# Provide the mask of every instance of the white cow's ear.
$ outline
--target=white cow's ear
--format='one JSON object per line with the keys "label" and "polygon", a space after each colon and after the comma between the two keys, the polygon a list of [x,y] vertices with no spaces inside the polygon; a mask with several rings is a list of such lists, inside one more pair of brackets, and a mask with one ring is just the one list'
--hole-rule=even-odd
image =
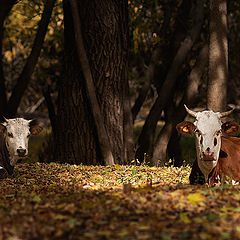
{"label": "white cow's ear", "polygon": [[39,125],[37,120],[31,120],[29,121],[30,131],[32,135],[37,135],[41,132],[43,128],[40,126]]}
{"label": "white cow's ear", "polygon": [[178,124],[177,124],[176,128],[178,131],[179,132],[185,135],[193,135],[194,133],[195,128],[196,130],[196,126],[192,123],[188,121],[184,121],[182,122]]}
{"label": "white cow's ear", "polygon": [[3,123],[0,123],[0,134],[4,132],[6,128]]}
{"label": "white cow's ear", "polygon": [[222,129],[223,133],[228,134],[232,134],[238,131],[240,127],[238,123],[229,121],[222,124]]}

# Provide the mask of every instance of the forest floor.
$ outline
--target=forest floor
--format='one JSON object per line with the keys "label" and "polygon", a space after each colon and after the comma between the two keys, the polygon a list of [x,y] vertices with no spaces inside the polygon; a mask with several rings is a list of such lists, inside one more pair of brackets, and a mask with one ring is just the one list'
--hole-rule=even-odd
{"label": "forest floor", "polygon": [[223,185],[210,188],[206,185],[202,186],[189,186],[188,179],[190,170],[189,166],[178,168],[169,167],[159,168],[144,166],[122,166],[116,165],[112,167],[92,166],[79,166],[53,163],[47,164],[38,163],[30,164],[25,163],[17,165],[14,177],[0,180],[0,240],[21,240],[36,239],[47,240],[62,239],[66,240],[71,239],[117,239],[127,240],[136,239],[160,239],[164,240],[177,239],[240,239],[240,186]]}

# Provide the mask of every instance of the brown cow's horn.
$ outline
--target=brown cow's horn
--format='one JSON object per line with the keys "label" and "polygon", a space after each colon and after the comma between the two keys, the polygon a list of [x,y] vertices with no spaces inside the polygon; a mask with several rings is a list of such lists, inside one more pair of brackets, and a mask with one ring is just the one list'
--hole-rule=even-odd
{"label": "brown cow's horn", "polygon": [[231,109],[231,110],[224,112],[220,113],[220,118],[226,117],[227,116],[231,114],[234,110],[234,108]]}
{"label": "brown cow's horn", "polygon": [[189,115],[190,115],[196,118],[197,116],[197,112],[195,112],[187,108],[187,107],[184,103],[184,106]]}

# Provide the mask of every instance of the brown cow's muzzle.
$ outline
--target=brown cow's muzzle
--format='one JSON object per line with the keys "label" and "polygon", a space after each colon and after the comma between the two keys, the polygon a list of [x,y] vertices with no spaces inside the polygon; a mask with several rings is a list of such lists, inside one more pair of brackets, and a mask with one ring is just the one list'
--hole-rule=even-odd
{"label": "brown cow's muzzle", "polygon": [[214,152],[206,151],[204,152],[202,152],[202,157],[203,161],[215,161],[214,156]]}

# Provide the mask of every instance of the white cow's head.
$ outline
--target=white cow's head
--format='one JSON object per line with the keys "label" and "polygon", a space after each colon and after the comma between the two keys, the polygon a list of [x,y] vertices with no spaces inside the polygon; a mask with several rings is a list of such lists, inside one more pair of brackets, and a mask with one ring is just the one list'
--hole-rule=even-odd
{"label": "white cow's head", "polygon": [[176,129],[181,133],[187,135],[191,135],[195,134],[198,164],[206,179],[211,170],[216,166],[218,160],[221,146],[221,139],[222,133],[229,134],[236,132],[239,128],[238,124],[234,122],[228,122],[222,123],[221,118],[225,117],[230,114],[233,110],[228,111],[223,113],[210,111],[195,112],[189,109],[185,106],[188,113],[195,118],[194,124],[188,121],[184,121],[178,124]]}
{"label": "white cow's head", "polygon": [[35,120],[26,120],[22,118],[16,118],[14,119],[5,119],[5,122],[0,124],[0,133],[2,133],[3,134],[7,150],[8,150],[10,158],[10,164],[13,166],[16,162],[19,157],[25,157],[28,153],[28,143],[29,137],[31,134],[36,135],[40,133],[42,129],[43,128],[39,126]]}

